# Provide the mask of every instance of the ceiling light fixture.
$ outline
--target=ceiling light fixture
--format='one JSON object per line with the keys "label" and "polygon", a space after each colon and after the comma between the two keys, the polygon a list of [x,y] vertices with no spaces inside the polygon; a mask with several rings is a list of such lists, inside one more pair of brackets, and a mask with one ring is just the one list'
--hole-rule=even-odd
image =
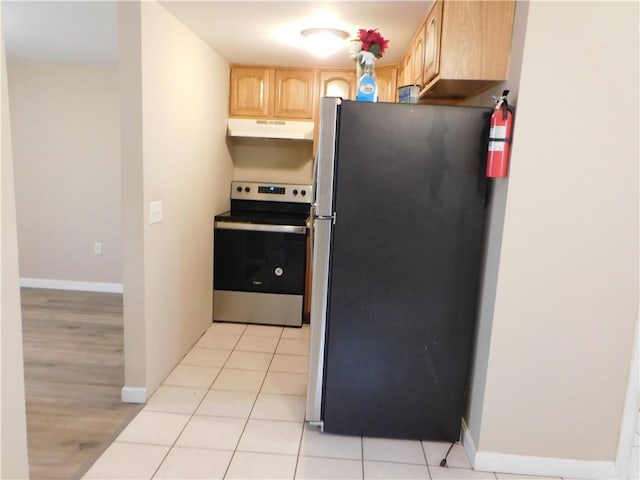
{"label": "ceiling light fixture", "polygon": [[349,34],[343,30],[327,28],[311,28],[300,31],[305,42],[307,50],[316,57],[325,58],[337,52],[343,45],[345,40]]}

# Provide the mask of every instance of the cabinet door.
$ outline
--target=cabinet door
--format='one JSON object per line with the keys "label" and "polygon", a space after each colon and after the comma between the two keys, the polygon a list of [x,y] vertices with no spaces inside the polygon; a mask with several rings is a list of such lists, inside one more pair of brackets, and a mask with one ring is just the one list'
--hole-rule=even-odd
{"label": "cabinet door", "polygon": [[425,26],[423,25],[418,31],[414,39],[412,51],[411,78],[411,83],[421,85],[423,84],[423,65],[425,48]]}
{"label": "cabinet door", "polygon": [[425,47],[424,58],[423,81],[425,85],[439,73],[440,46],[441,38],[442,14],[443,7],[441,1],[436,1],[426,18],[425,25]]}
{"label": "cabinet door", "polygon": [[375,71],[376,75],[376,81],[378,89],[379,102],[397,102],[397,68],[393,66],[388,66],[386,67],[376,67]]}
{"label": "cabinet door", "polygon": [[351,71],[346,70],[342,71],[322,71],[319,73],[320,91],[320,97],[325,96],[341,97],[341,98],[349,100],[355,100],[357,83],[355,67],[354,63],[354,67]]}
{"label": "cabinet door", "polygon": [[413,46],[411,45],[406,54],[403,60],[402,65],[403,77],[401,81],[399,79],[400,86],[409,84],[413,83],[412,76],[413,54]]}
{"label": "cabinet door", "polygon": [[315,94],[315,70],[300,70],[278,69],[275,73],[274,104],[274,117],[280,118],[301,119],[312,119]]}
{"label": "cabinet door", "polygon": [[230,104],[229,112],[231,116],[267,117],[270,112],[270,86],[271,77],[269,68],[251,67],[236,67],[231,68],[230,84]]}
{"label": "cabinet door", "polygon": [[486,2],[464,1],[445,2],[443,8],[442,33],[440,63],[440,75],[445,74],[445,78],[470,80],[485,79],[503,80],[507,78],[515,9],[515,1],[492,1]]}
{"label": "cabinet door", "polygon": [[398,87],[404,85],[405,85],[404,76],[405,78],[404,69],[404,64],[400,63],[398,66],[396,79],[397,77],[397,85]]}

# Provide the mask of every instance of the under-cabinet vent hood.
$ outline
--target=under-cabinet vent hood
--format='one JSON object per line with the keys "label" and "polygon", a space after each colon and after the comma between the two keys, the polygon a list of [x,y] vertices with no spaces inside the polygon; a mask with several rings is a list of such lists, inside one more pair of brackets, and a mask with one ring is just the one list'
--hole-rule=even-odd
{"label": "under-cabinet vent hood", "polygon": [[241,137],[264,138],[281,139],[302,140],[313,141],[314,122],[310,121],[271,120],[269,119],[240,119],[230,118],[228,121],[228,135],[232,137]]}

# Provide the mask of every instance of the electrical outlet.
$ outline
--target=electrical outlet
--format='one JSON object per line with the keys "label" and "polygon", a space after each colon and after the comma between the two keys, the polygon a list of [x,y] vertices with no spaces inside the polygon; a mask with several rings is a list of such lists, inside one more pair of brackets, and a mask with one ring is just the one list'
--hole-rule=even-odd
{"label": "electrical outlet", "polygon": [[94,245],[94,254],[97,255],[102,255],[102,243],[100,242],[95,242]]}
{"label": "electrical outlet", "polygon": [[162,221],[162,203],[159,199],[158,201],[153,201],[149,203],[149,224],[153,224],[158,223]]}

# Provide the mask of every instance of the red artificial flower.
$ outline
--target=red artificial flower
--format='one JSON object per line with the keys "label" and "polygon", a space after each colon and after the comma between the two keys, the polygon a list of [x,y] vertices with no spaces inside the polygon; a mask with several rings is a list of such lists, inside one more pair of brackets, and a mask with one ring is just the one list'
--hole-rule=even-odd
{"label": "red artificial flower", "polygon": [[362,50],[370,52],[377,58],[382,57],[389,44],[389,41],[384,39],[377,29],[359,29],[357,41],[362,42]]}

